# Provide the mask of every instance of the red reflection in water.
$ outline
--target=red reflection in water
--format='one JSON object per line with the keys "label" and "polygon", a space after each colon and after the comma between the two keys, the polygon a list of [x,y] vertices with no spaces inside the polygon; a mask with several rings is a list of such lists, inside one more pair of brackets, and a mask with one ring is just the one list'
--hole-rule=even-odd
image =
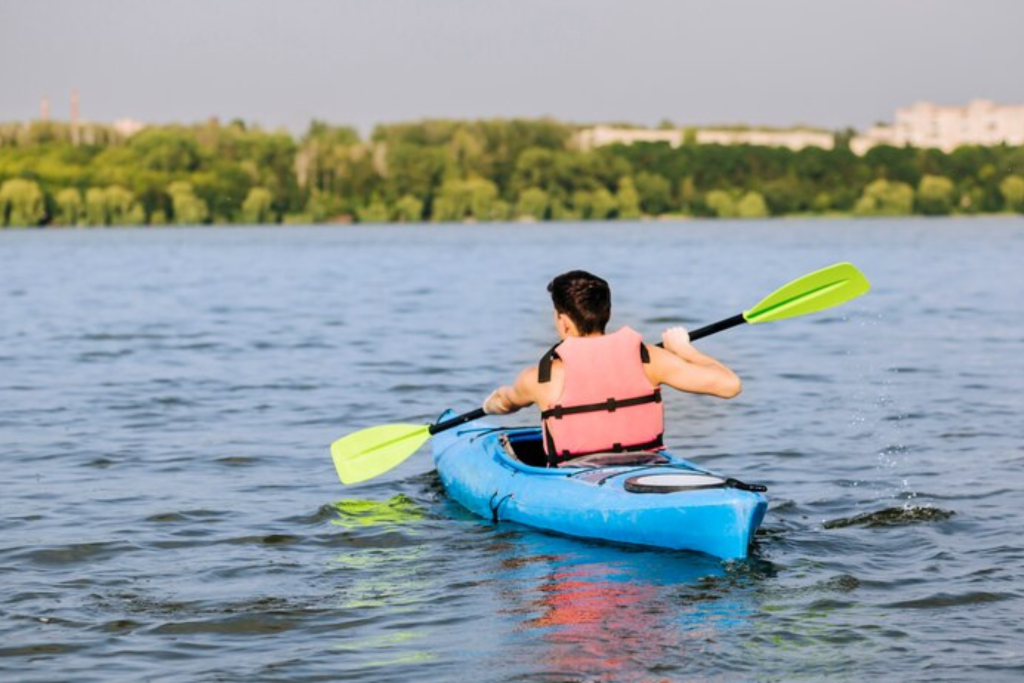
{"label": "red reflection in water", "polygon": [[[542,596],[531,605],[542,613],[524,623],[524,629],[544,629],[543,640],[548,647],[541,663],[546,672],[587,676],[588,680],[611,681],[646,681],[679,680],[675,671],[671,679],[651,672],[662,662],[678,663],[685,658],[685,650],[697,654],[717,635],[713,624],[704,621],[695,606],[681,605],[674,599],[670,588],[619,576],[619,580],[608,580],[620,573],[608,566],[577,567],[571,571],[557,570],[546,578],[539,588]],[[680,613],[689,613],[693,623],[684,625],[680,620]]]}

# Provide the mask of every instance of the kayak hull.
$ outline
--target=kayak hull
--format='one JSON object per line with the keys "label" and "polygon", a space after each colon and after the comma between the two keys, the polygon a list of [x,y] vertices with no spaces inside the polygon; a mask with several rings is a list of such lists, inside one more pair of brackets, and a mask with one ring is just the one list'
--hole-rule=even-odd
{"label": "kayak hull", "polygon": [[477,424],[436,434],[433,441],[435,467],[448,494],[469,511],[495,522],[511,521],[539,529],[585,538],[704,553],[724,559],[745,559],[752,539],[767,510],[767,497],[761,493],[727,486],[665,492],[637,492],[626,488],[626,481],[685,472],[712,474],[692,463],[666,453],[668,463],[642,466],[628,465],[550,468],[527,465],[509,453],[508,442],[540,440],[540,429],[496,429]]}

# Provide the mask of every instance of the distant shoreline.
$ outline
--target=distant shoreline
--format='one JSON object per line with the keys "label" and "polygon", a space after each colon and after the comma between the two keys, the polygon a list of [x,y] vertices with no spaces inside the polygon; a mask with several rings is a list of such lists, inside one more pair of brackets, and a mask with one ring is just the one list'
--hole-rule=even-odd
{"label": "distant shoreline", "polygon": [[53,232],[77,232],[86,233],[166,231],[202,231],[211,229],[241,230],[254,228],[287,231],[291,229],[315,228],[325,230],[344,230],[348,229],[371,230],[379,228],[406,228],[418,231],[435,227],[461,227],[482,229],[515,226],[540,229],[551,226],[576,226],[582,229],[598,226],[613,226],[627,224],[655,225],[684,224],[710,226],[715,224],[746,225],[799,222],[816,223],[843,221],[867,224],[895,223],[941,223],[959,221],[982,222],[1017,220],[1024,226],[1024,215],[1013,213],[961,214],[941,216],[910,215],[906,216],[857,216],[852,214],[802,215],[757,218],[753,219],[673,216],[664,216],[627,220],[576,221],[564,220],[524,221],[497,221],[479,222],[470,220],[458,222],[439,222],[335,223],[300,223],[288,224],[278,223],[246,224],[236,223],[94,226],[73,226],[55,225],[0,229],[0,235]]}
{"label": "distant shoreline", "polygon": [[84,130],[64,123],[0,124],[0,227],[75,225],[104,226],[185,224],[434,223],[516,221],[582,221],[711,218],[926,216],[1024,213],[1024,146],[959,147],[948,153],[937,149],[879,146],[857,156],[838,132],[833,147],[791,148],[750,144],[635,142],[588,147],[581,144],[578,126],[549,119],[433,120],[379,126],[367,140],[352,129],[315,122],[303,137],[246,127],[245,123],[148,126],[129,135],[97,125]]}

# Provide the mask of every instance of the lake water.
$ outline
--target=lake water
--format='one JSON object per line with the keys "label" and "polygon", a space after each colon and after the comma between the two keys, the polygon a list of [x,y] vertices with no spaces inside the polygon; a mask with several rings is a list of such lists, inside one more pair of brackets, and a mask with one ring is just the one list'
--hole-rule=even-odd
{"label": "lake water", "polygon": [[[1024,391],[1024,219],[697,222],[588,225],[503,225],[232,228],[3,232],[0,247],[0,679],[16,681],[419,681],[1020,680],[1024,675]],[[582,267],[607,277],[614,291],[613,325],[628,324],[651,336],[673,322],[694,327],[733,315],[793,277],[843,259],[856,263],[874,283],[871,294],[823,315],[731,330],[697,343],[738,370],[746,389],[735,401],[668,395],[669,446],[705,466],[769,487],[771,506],[749,561],[725,563],[704,556],[589,543],[477,519],[444,496],[427,449],[381,478],[350,488],[339,484],[327,451],[331,440],[363,427],[392,422],[429,422],[448,406],[467,411],[553,343],[547,283],[557,272]],[[527,425],[537,417],[525,411],[504,422]]]}

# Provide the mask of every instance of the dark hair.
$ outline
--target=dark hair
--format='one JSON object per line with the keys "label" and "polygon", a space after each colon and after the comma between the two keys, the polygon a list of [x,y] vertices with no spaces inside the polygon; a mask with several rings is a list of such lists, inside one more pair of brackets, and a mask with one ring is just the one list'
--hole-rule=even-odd
{"label": "dark hair", "polygon": [[551,294],[554,307],[557,312],[566,314],[575,324],[581,335],[587,335],[604,332],[611,314],[611,295],[608,282],[586,271],[574,270],[562,274],[554,278],[547,287]]}

